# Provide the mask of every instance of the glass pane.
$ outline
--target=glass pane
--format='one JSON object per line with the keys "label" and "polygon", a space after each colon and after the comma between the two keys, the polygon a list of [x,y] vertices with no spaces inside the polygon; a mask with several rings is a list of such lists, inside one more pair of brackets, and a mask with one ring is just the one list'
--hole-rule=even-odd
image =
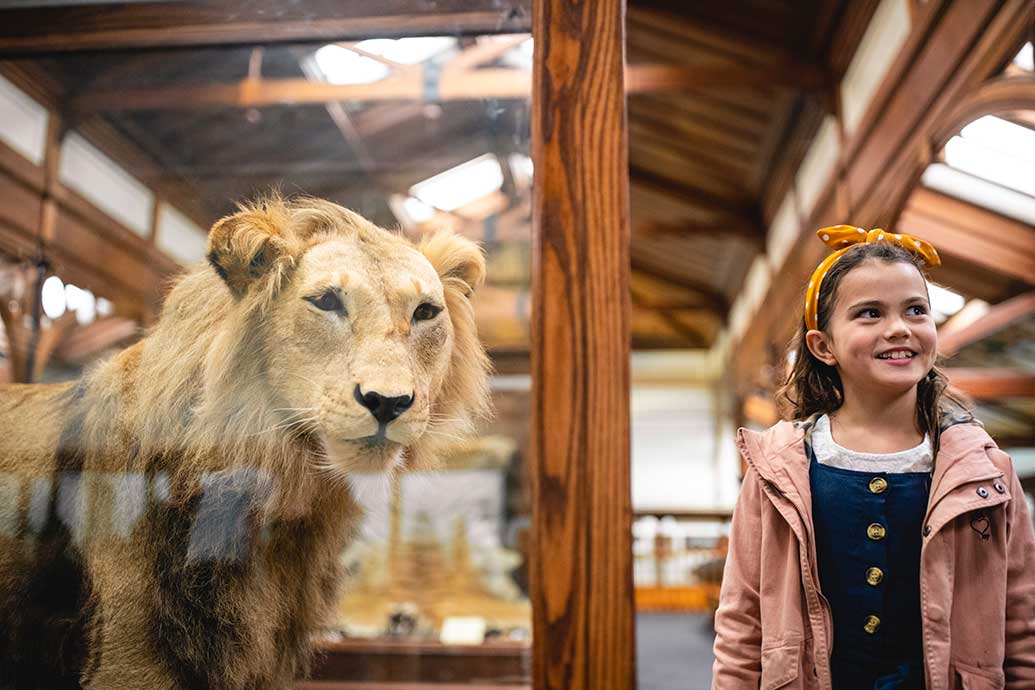
{"label": "glass pane", "polygon": [[[527,687],[530,673],[529,534],[529,334],[531,38],[526,34],[452,34],[405,38],[49,55],[0,64],[0,232],[3,381],[36,387],[1,386],[2,428],[13,430],[0,448],[0,582],[15,582],[23,596],[0,590],[0,643],[0,672],[44,678],[56,668],[87,669],[102,687],[144,672],[213,688],[222,674],[297,682],[296,687],[382,687]],[[417,250],[437,230],[473,241],[484,253],[486,284],[477,286],[479,254],[460,243]],[[473,320],[496,373],[486,380],[478,349],[463,343],[463,319]],[[350,209],[384,230],[372,230],[337,208],[314,206],[311,196]],[[302,652],[311,637],[318,652],[305,681]],[[57,567],[69,590],[39,589]],[[477,416],[484,383],[496,415]],[[208,233],[220,219],[239,212],[241,202],[254,209]],[[62,128],[58,146],[47,147],[48,129]],[[23,635],[35,656],[17,657]]]}

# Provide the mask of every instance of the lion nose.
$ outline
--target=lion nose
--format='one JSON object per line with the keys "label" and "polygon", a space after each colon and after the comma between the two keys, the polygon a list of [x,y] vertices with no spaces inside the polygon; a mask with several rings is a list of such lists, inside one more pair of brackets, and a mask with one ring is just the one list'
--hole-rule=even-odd
{"label": "lion nose", "polygon": [[370,411],[377,421],[382,425],[386,425],[401,415],[413,405],[414,395],[389,397],[373,391],[363,393],[358,383],[354,390],[354,396],[358,403]]}

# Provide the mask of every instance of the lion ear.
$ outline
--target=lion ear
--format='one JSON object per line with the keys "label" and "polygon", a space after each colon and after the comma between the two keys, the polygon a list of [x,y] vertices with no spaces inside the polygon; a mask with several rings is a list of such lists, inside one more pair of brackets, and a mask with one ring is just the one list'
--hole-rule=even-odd
{"label": "lion ear", "polygon": [[233,215],[225,217],[216,222],[209,232],[207,258],[213,268],[225,282],[234,296],[240,298],[248,291],[249,287],[282,270],[285,261],[290,261],[287,239],[283,236],[286,223],[286,213],[282,206],[263,205],[255,208],[247,208]]}
{"label": "lion ear", "polygon": [[419,249],[436,270],[445,287],[456,287],[466,297],[470,297],[476,288],[480,286],[485,277],[485,259],[481,248],[475,243],[450,231],[439,231],[423,239]]}

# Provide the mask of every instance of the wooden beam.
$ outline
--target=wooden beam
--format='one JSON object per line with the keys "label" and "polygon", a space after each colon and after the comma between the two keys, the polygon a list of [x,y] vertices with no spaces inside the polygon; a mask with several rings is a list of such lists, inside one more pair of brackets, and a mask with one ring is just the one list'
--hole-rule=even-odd
{"label": "wooden beam", "polygon": [[530,0],[444,0],[416,5],[402,0],[351,0],[345,3],[324,3],[324,9],[313,9],[310,5],[286,4],[269,0],[259,0],[244,4],[162,2],[105,4],[90,7],[15,9],[0,11],[0,57],[24,57],[83,51],[106,51],[220,45],[360,40],[372,37],[517,33],[530,31]]}
{"label": "wooden beam", "polygon": [[[1016,278],[1030,285],[1035,285],[1035,228],[959,199],[921,187],[912,192],[897,225],[902,231],[929,239],[942,254],[951,255],[984,268]],[[1035,82],[1031,88],[1035,93]]]}
{"label": "wooden beam", "polygon": [[125,344],[141,335],[142,331],[138,323],[133,320],[112,316],[99,319],[88,325],[76,328],[66,336],[57,348],[56,355],[60,360],[81,366],[111,349]]}
{"label": "wooden beam", "polygon": [[731,219],[756,224],[757,222],[745,205],[722,199],[698,189],[688,186],[664,176],[642,166],[631,164],[629,168],[630,184],[643,187],[657,193],[665,195]]}
{"label": "wooden beam", "polygon": [[731,218],[730,220],[711,223],[685,222],[686,223],[670,222],[666,223],[652,222],[638,223],[633,234],[658,235],[671,235],[681,237],[688,237],[702,235],[709,235],[719,237],[734,237],[743,238],[758,247],[764,246],[765,238],[765,232],[761,225],[748,222],[741,218]]}
{"label": "wooden beam", "polygon": [[1019,321],[1035,317],[1035,292],[1029,292],[1010,299],[991,307],[985,315],[964,327],[945,334],[939,334],[939,349],[944,356],[950,358],[965,347],[985,339]]}
{"label": "wooden beam", "polygon": [[957,368],[946,368],[945,372],[949,379],[951,387],[956,389],[976,400],[992,400],[1008,398],[1035,398],[1035,376],[1030,371],[1013,369]]}
{"label": "wooden beam", "polygon": [[[58,182],[54,182],[49,189],[56,210],[52,238],[44,244],[45,253],[62,279],[88,289],[115,302],[127,316],[142,314],[157,302],[167,280],[182,268],[152,245]],[[37,251],[39,214],[44,198],[44,169],[33,165],[0,141],[0,250],[10,256],[23,259],[33,257]]]}
{"label": "wooden beam", "polygon": [[632,572],[630,455],[629,208],[624,76],[624,0],[575,3],[564,0],[538,0],[534,5],[534,88],[532,100],[532,156],[534,161],[533,346],[533,554],[531,589],[533,612],[533,687],[537,690],[632,690],[635,686],[634,599]]}
{"label": "wooden beam", "polygon": [[700,294],[710,307],[724,318],[729,309],[729,300],[709,282],[698,277],[666,266],[662,266],[641,256],[634,255],[631,260],[631,266],[633,270],[682,288],[692,290]]}
{"label": "wooden beam", "polygon": [[[853,196],[860,200],[856,223],[866,224],[867,216],[888,225],[897,218],[906,200],[930,162],[932,147],[936,150],[947,128],[953,124],[959,125],[960,104],[979,92],[982,86],[1011,57],[1030,27],[1032,11],[1031,0],[1011,0],[990,4],[953,0],[940,18],[937,31],[943,38],[953,33],[955,43],[951,47],[939,42],[930,42],[919,52],[902,79],[899,93],[911,91],[918,97],[909,102],[897,97],[888,100],[877,114],[871,109],[863,119],[859,131],[866,131],[866,137],[852,137],[847,148],[851,163],[846,172],[846,181]],[[865,138],[882,145],[866,145]],[[939,84],[940,88],[930,91],[931,84]]]}
{"label": "wooden beam", "polygon": [[693,10],[674,12],[667,9],[673,4],[665,1],[666,9],[651,8],[649,3],[639,3],[630,9],[628,19],[630,25],[640,27],[655,35],[701,50],[749,65],[786,64],[792,71],[814,72],[818,69],[816,65],[799,60],[782,45],[760,40],[754,36],[745,36],[697,16],[692,16]]}
{"label": "wooden beam", "polygon": [[681,91],[713,86],[744,88],[777,86],[808,91],[822,91],[828,89],[831,81],[829,75],[814,65],[802,64],[779,61],[758,66],[746,66],[735,63],[718,62],[709,64],[686,65],[664,64],[638,64],[630,65],[627,72],[627,92],[635,94]]}
{"label": "wooden beam", "polygon": [[[424,67],[402,70],[377,82],[362,84],[336,84],[298,79],[244,79],[237,82],[130,89],[112,88],[87,91],[69,99],[68,110],[78,116],[99,112],[151,110],[176,111],[203,108],[253,108],[280,105],[322,104],[333,102],[419,101],[425,99],[429,80]],[[722,85],[726,88],[751,88],[767,78],[759,78],[757,71],[734,64],[695,66],[658,64],[638,64],[627,67],[626,76],[629,94],[685,91],[711,85]],[[491,67],[479,69],[454,69],[442,71],[436,80],[435,100],[527,99],[530,93],[531,75],[522,69]],[[769,75],[769,82],[777,78]]]}
{"label": "wooden beam", "polygon": [[[72,128],[139,180],[158,180],[151,189],[204,229],[219,216],[199,202],[200,193],[194,179],[188,175],[172,176],[155,174],[161,169],[155,163],[155,156],[167,160],[176,160],[180,156],[170,154],[165,148],[130,118],[121,119],[120,127],[125,133],[116,130],[109,121],[99,116],[78,119],[70,115],[66,107],[64,89],[39,62],[20,61],[16,62],[0,62],[0,73],[40,103],[46,105],[51,113],[62,113],[66,127]],[[126,135],[141,141],[148,141],[152,154],[144,153]]]}
{"label": "wooden beam", "polygon": [[692,323],[687,321],[681,317],[682,312],[667,310],[658,310],[657,312],[665,323],[681,338],[685,339],[689,347],[698,348],[705,348],[711,345],[711,337],[705,330]]}
{"label": "wooden beam", "polygon": [[1035,91],[1031,73],[1012,76],[1001,76],[983,83],[966,98],[959,102],[951,113],[946,116],[933,138],[934,148],[940,148],[965,125],[986,114],[1008,115],[1014,114],[1017,119],[1026,120],[1025,125],[1029,127],[1035,126]]}

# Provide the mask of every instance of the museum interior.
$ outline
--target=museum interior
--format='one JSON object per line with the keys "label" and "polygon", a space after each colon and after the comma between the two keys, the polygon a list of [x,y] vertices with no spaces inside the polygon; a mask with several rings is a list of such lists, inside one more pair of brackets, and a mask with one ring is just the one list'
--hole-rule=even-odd
{"label": "museum interior", "polygon": [[944,372],[996,443],[1010,454],[1032,508],[1035,489],[1035,4],[1029,0],[603,0],[597,4],[548,0],[230,0],[218,3],[17,0],[0,11],[0,382],[13,384],[69,382],[148,335],[177,276],[206,259],[207,231],[241,204],[274,193],[331,200],[414,242],[443,228],[477,242],[485,253],[485,281],[471,296],[479,336],[491,360],[493,416],[442,458],[440,468],[388,474],[354,471],[348,486],[364,515],[341,556],[348,582],[315,640],[319,654],[298,690],[704,689],[711,681],[713,628],[731,518],[745,468],[735,443],[737,428],[765,429],[786,415],[775,394],[789,371],[788,345],[799,326],[804,283],[826,251],[814,230],[841,223],[915,234],[936,244],[943,264],[931,272],[930,296]]}

